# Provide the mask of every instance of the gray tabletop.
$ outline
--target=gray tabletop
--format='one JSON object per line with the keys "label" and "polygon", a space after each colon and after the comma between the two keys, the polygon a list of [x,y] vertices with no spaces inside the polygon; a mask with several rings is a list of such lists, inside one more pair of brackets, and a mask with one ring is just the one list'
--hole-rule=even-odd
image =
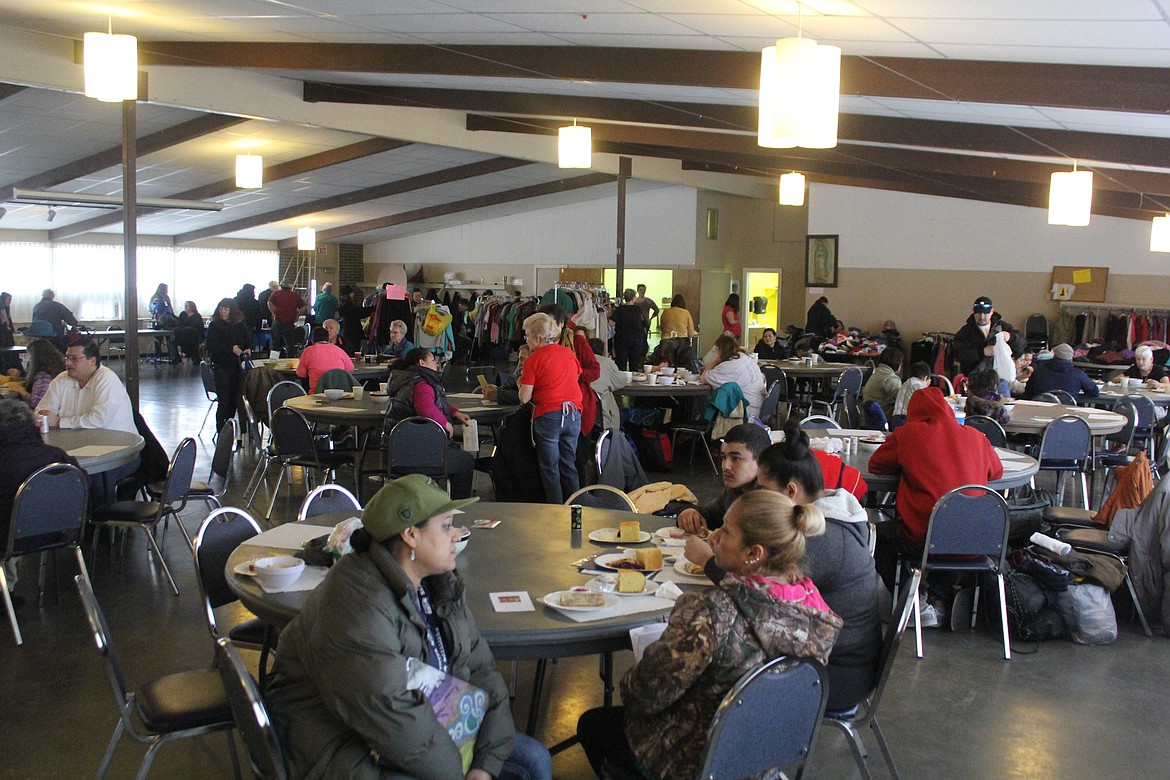
{"label": "gray tabletop", "polygon": [[[44,437],[46,443],[61,448],[76,459],[83,470],[90,474],[97,474],[112,470],[132,462],[143,448],[144,440],[139,434],[129,432],[101,429],[51,429]],[[87,454],[80,448],[100,448],[105,451],[89,450],[94,454]]]}
{"label": "gray tabletop", "polygon": [[[366,391],[361,400],[345,399],[334,402],[328,401],[322,393],[295,397],[286,401],[285,405],[302,413],[309,421],[330,424],[370,427],[382,424],[387,407],[388,398]],[[460,394],[448,397],[451,404],[474,419],[489,423],[504,419],[518,410],[518,406],[497,404],[485,401],[479,393],[469,398]]]}
{"label": "gray tabletop", "polygon": [[711,386],[703,382],[690,382],[683,384],[662,385],[660,384],[650,385],[644,382],[631,382],[625,386],[612,391],[615,396],[638,397],[671,397],[694,396],[707,397],[711,392]]}
{"label": "gray tabletop", "polygon": [[[1002,461],[1017,464],[1012,470],[1005,469],[1003,477],[989,482],[988,486],[997,490],[1003,490],[1027,484],[1038,471],[1039,464],[1037,460],[1017,451],[995,448]],[[877,492],[896,492],[899,484],[899,474],[873,474],[869,469],[869,461],[874,451],[858,448],[842,458],[845,463],[861,472],[863,478],[871,490]],[[835,436],[835,432],[826,430],[807,430],[809,438]]]}
{"label": "gray tabletop", "polygon": [[[358,362],[350,373],[360,382],[365,382],[371,380],[384,380],[388,378],[390,368],[388,364],[366,363]],[[303,378],[298,377],[294,368],[275,368],[282,378],[297,382]]]}
{"label": "gray tabletop", "polygon": [[821,361],[812,366],[808,366],[802,363],[791,360],[769,360],[760,362],[761,366],[769,366],[783,369],[786,375],[790,377],[810,379],[826,379],[838,376],[854,366],[848,363],[842,363]]}
{"label": "gray tabletop", "polygon": [[1123,387],[1119,384],[1105,384],[1101,389],[1100,395],[1095,398],[1082,398],[1080,403],[1093,406],[1111,408],[1122,398],[1127,395],[1138,395],[1148,399],[1157,406],[1170,406],[1170,390],[1153,390],[1144,386],[1138,387]]}
{"label": "gray tabletop", "polygon": [[[521,660],[605,653],[629,647],[628,629],[658,620],[668,614],[669,608],[581,623],[535,601],[549,593],[585,583],[589,577],[578,572],[573,564],[588,555],[613,552],[619,548],[588,541],[589,532],[606,527],[616,527],[622,520],[640,519],[646,532],[671,523],[669,519],[585,507],[582,532],[571,533],[569,507],[557,505],[481,502],[468,506],[465,514],[456,517],[456,523],[470,527],[473,520],[481,518],[499,519],[501,523],[493,529],[473,528],[468,546],[459,556],[458,569],[467,584],[467,602],[480,630],[497,660]],[[233,552],[224,568],[230,588],[254,614],[280,627],[295,617],[308,595],[306,591],[266,594],[252,579],[233,574],[234,566],[265,554],[267,549],[245,543]],[[489,592],[526,590],[535,604],[535,611],[503,613],[494,611],[490,603]],[[347,512],[313,518],[314,524],[331,525],[354,514]]]}
{"label": "gray tabletop", "polygon": [[1022,400],[1015,402],[1011,409],[1011,417],[1009,422],[1002,427],[1009,433],[1024,433],[1041,434],[1049,423],[1060,416],[1073,415],[1080,417],[1087,422],[1093,435],[1101,435],[1118,431],[1124,426],[1126,420],[1123,416],[1106,410]]}

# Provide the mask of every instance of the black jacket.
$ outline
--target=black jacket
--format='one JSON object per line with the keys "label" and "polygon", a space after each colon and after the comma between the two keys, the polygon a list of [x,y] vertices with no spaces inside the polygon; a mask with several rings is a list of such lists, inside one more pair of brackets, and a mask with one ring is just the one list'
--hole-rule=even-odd
{"label": "black jacket", "polygon": [[827,304],[818,302],[813,304],[808,311],[805,332],[824,338],[834,332],[837,319],[830,310]]}
{"label": "black jacket", "polygon": [[1011,324],[1003,320],[999,313],[992,313],[989,333],[986,337],[975,322],[973,314],[968,317],[965,325],[955,334],[952,344],[955,360],[960,364],[960,372],[966,375],[981,368],[992,368],[992,359],[982,353],[985,347],[994,343],[996,334],[1002,330],[1009,333],[1008,345],[1014,359],[1022,354],[1025,344],[1025,339]]}

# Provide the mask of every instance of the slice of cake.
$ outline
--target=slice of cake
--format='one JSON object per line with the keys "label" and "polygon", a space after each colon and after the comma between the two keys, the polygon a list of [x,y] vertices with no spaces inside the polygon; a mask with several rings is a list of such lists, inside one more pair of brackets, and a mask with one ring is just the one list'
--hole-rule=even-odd
{"label": "slice of cake", "polygon": [[644,566],[646,570],[651,571],[657,570],[663,568],[663,555],[661,550],[656,547],[651,547],[647,548],[639,548],[634,551],[637,559]]}
{"label": "slice of cake", "polygon": [[645,576],[638,571],[622,569],[618,571],[617,587],[618,593],[642,593],[645,589]]}
{"label": "slice of cake", "polygon": [[624,521],[619,524],[619,531],[618,542],[637,543],[640,539],[641,529],[639,521]]}
{"label": "slice of cake", "polygon": [[563,606],[571,606],[586,607],[603,606],[606,604],[604,594],[595,592],[575,591],[565,591],[559,595],[559,603]]}

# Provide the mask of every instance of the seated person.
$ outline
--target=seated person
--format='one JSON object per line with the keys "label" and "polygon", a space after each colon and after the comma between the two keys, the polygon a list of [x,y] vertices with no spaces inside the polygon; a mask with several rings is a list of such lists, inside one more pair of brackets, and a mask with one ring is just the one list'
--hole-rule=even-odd
{"label": "seated person", "polygon": [[296,376],[309,379],[309,394],[315,393],[319,379],[327,370],[340,369],[352,373],[355,367],[352,358],[341,348],[329,342],[329,334],[325,328],[319,326],[312,329],[312,344],[303,351],[296,369]]}
{"label": "seated person", "polygon": [[416,347],[406,338],[407,330],[406,323],[401,320],[395,320],[390,324],[389,335],[389,341],[380,354],[399,360]]}
{"label": "seated person", "polygon": [[861,399],[861,403],[877,402],[888,419],[894,415],[896,403],[903,383],[899,374],[902,368],[903,355],[900,349],[891,346],[884,349],[878,357],[876,369],[864,386]]}
{"label": "seated person", "polygon": [[19,381],[9,381],[8,389],[23,398],[30,407],[35,409],[48,390],[51,381],[66,370],[64,357],[50,341],[42,339],[35,339],[29,343],[27,353],[29,357],[27,378],[23,383]]}
{"label": "seated person", "polygon": [[[79,463],[60,448],[44,443],[37,425],[38,418],[24,401],[18,398],[0,399],[0,550],[7,550],[7,539],[10,527],[11,513],[16,493],[21,484],[33,473],[43,467],[53,463],[66,463],[77,467]],[[5,569],[10,591],[16,587],[16,560],[7,563]],[[47,341],[42,343],[55,350]]]}
{"label": "seated person", "polygon": [[924,389],[930,385],[929,379],[931,372],[930,365],[923,361],[918,361],[909,366],[907,379],[903,382],[894,406],[894,416],[904,420],[911,395],[918,390]]}
{"label": "seated person", "polygon": [[[876,684],[882,639],[876,599],[876,571],[868,547],[869,528],[866,511],[852,494],[844,490],[825,490],[819,462],[810,448],[808,435],[793,421],[785,425],[785,442],[768,447],[760,457],[759,481],[762,488],[787,495],[797,504],[814,504],[827,517],[825,534],[807,537],[803,564],[806,574],[815,581],[828,606],[844,620],[845,624],[829,658],[830,697],[827,709],[835,715],[848,714],[871,693]],[[725,574],[716,561],[710,545],[696,537],[688,537],[685,556],[693,563],[703,566],[708,577],[718,585]]]}
{"label": "seated person", "polygon": [[766,389],[763,375],[757,363],[741,350],[734,337],[725,334],[718,337],[712,349],[704,359],[704,368],[701,374],[702,381],[711,386],[713,393],[725,384],[733,382],[739,385],[749,415],[758,413],[762,406]]}
{"label": "seated person", "polygon": [[681,337],[668,337],[661,340],[651,353],[648,359],[649,363],[655,365],[684,367],[693,371],[696,358],[690,339]]}
{"label": "seated person", "polygon": [[[456,569],[454,511],[475,500],[453,500],[423,475],[410,475],[386,484],[362,510],[363,526],[350,537],[354,552],[339,559],[281,634],[280,649],[265,694],[287,758],[290,777],[366,777],[466,778],[470,780],[551,778],[551,756],[538,742],[515,731],[506,685],[466,603],[464,583]],[[486,694],[485,710],[470,757],[463,755],[423,694],[407,687],[408,660],[421,661],[477,687]]]}
{"label": "seated person", "polygon": [[1097,397],[1100,389],[1084,372],[1072,363],[1073,349],[1067,344],[1063,343],[1055,346],[1052,351],[1052,358],[1035,362],[1032,375],[1025,387],[1024,398],[1030,399],[1040,394],[1057,390],[1062,390],[1071,394],[1075,399],[1081,393],[1087,397]]}
{"label": "seated person", "polygon": [[1033,370],[1034,350],[1030,347],[1025,347],[1019,357],[1015,358],[1016,376],[1014,380],[1009,384],[1009,389],[1012,396],[1019,397],[1025,392],[1027,380],[1031,377]]}
{"label": "seated person", "polygon": [[622,678],[621,689],[623,706],[589,710],[578,721],[578,736],[592,766],[601,778],[603,764],[617,768],[618,777],[688,778],[697,776],[706,747],[707,728],[724,697],[742,675],[781,655],[813,657],[825,664],[843,624],[825,602],[801,564],[806,548],[806,537],[824,533],[825,517],[815,505],[796,505],[787,496],[769,491],[753,491],[737,499],[728,510],[725,525],[711,534],[716,563],[728,573],[717,587],[688,590],[677,600],[664,633],[646,648],[644,657]]}
{"label": "seated person", "polygon": [[531,351],[530,347],[526,344],[522,344],[518,349],[516,370],[514,374],[501,372],[498,376],[496,385],[487,385],[482,387],[482,392],[486,400],[505,405],[519,405],[518,393],[519,381],[524,363]]}
{"label": "seated person", "polygon": [[74,428],[107,429],[138,433],[134,422],[130,399],[117,374],[100,363],[100,354],[95,341],[85,338],[69,346],[65,353],[65,372],[56,376],[50,383],[48,389],[36,409],[37,413],[49,417],[50,428]]}
{"label": "seated person", "polygon": [[[328,342],[345,349],[345,345],[340,338],[340,323],[335,319],[330,318],[325,320],[319,325],[325,329],[328,335]],[[348,355],[350,350],[346,350]],[[355,349],[354,351],[360,351]]]}
{"label": "seated person", "polygon": [[994,369],[981,369],[973,372],[968,378],[969,382],[964,412],[968,415],[982,415],[988,417],[1005,426],[1010,420],[1010,413],[1004,403],[1003,397],[999,394],[1000,384],[1000,378]]}
{"label": "seated person", "polygon": [[775,329],[769,327],[764,330],[761,338],[755,346],[753,351],[763,360],[776,360],[788,358],[787,350],[782,342],[779,341]]}
{"label": "seated person", "polygon": [[391,399],[385,422],[385,434],[389,433],[396,423],[408,416],[423,416],[435,421],[445,429],[450,440],[447,452],[447,475],[451,483],[451,495],[456,498],[471,497],[475,457],[463,450],[460,442],[455,441],[452,419],[467,424],[471,417],[449,404],[442,382],[437,357],[426,348],[416,347],[406,354],[403,360],[404,369],[393,374],[387,389]]}
{"label": "seated person", "polygon": [[628,383],[625,374],[619,370],[615,362],[610,358],[604,355],[604,346],[600,339],[593,338],[588,341],[596,356],[600,369],[600,376],[590,384],[599,399],[602,429],[609,429],[620,427],[620,412],[617,400],[612,391],[625,387]]}
{"label": "seated person", "polygon": [[1145,387],[1155,387],[1170,388],[1170,380],[1164,367],[1155,364],[1152,348],[1146,345],[1140,345],[1135,351],[1135,363],[1125,371],[1122,376],[1135,379],[1141,379]]}
{"label": "seated person", "polygon": [[752,424],[739,424],[728,431],[721,445],[721,474],[724,486],[723,492],[713,500],[684,510],[678,515],[677,525],[688,533],[705,536],[707,531],[723,526],[725,513],[730,505],[743,494],[758,489],[759,485],[757,480],[759,455],[772,443],[769,432],[760,426]]}
{"label": "seated person", "polygon": [[[873,474],[896,474],[900,476],[896,502],[900,524],[880,524],[874,563],[887,586],[892,592],[899,551],[908,555],[910,560],[921,559],[929,518],[938,499],[951,489],[967,484],[984,484],[1004,476],[1002,463],[984,434],[975,429],[959,424],[952,409],[939,388],[928,387],[911,395],[906,423],[892,432],[870,458],[869,469]],[[922,626],[938,625],[945,615],[954,580],[946,571],[931,575],[928,582],[931,610],[921,608]]]}

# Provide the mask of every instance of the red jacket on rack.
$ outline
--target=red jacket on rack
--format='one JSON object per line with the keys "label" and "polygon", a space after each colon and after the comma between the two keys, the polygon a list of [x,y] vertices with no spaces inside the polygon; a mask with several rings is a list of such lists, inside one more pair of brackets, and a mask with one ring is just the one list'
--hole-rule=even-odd
{"label": "red jacket on rack", "polygon": [[908,406],[906,423],[893,431],[870,458],[869,467],[872,474],[900,474],[896,506],[908,537],[916,547],[922,547],[931,513],[937,500],[950,490],[965,484],[985,484],[1004,475],[1002,463],[984,434],[977,430],[958,424],[954,413],[938,388],[930,387],[913,393]]}
{"label": "red jacket on rack", "polygon": [[582,396],[581,435],[589,437],[597,418],[598,397],[590,384],[600,377],[600,365],[585,336],[578,332],[574,331],[573,348],[582,369],[579,380]]}

